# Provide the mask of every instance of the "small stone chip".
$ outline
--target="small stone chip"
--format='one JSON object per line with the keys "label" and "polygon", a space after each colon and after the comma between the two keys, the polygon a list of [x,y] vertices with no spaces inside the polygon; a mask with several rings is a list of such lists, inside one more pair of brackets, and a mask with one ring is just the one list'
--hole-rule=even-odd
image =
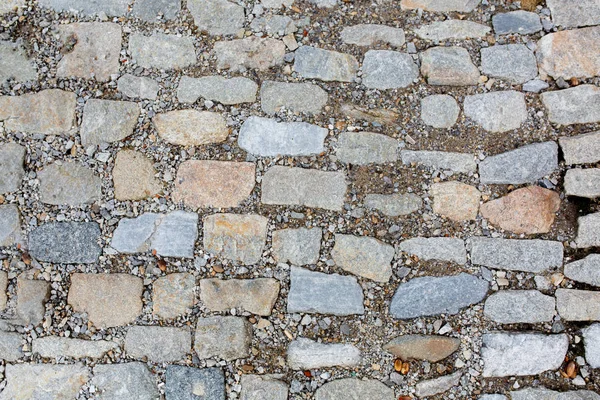
{"label": "small stone chip", "polygon": [[245,318],[229,316],[222,317],[217,316],[215,317],[202,317],[198,318],[195,334],[194,348],[199,358],[204,359],[213,357],[217,357],[229,361],[250,356],[250,346],[252,339],[252,326]]}
{"label": "small stone chip", "polygon": [[83,118],[80,134],[83,146],[98,145],[102,143],[110,143],[120,141],[132,135],[140,114],[140,109],[139,105],[133,102],[118,101],[94,99],[89,99],[84,107]]}
{"label": "small stone chip", "polygon": [[209,310],[219,312],[228,311],[234,308],[238,308],[256,315],[266,316],[270,315],[278,296],[280,288],[280,284],[277,280],[270,278],[259,278],[255,279],[230,279],[226,280],[214,279],[204,279],[200,281],[200,299]]}

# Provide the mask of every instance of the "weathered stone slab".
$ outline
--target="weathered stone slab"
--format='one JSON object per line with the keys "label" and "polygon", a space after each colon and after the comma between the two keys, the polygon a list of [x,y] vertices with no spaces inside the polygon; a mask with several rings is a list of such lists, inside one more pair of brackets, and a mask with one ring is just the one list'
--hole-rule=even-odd
{"label": "weathered stone slab", "polygon": [[95,99],[91,99],[86,102],[80,133],[83,146],[98,145],[103,142],[110,143],[120,141],[132,135],[140,114],[140,107],[135,102],[116,101]]}
{"label": "weathered stone slab", "polygon": [[358,399],[395,400],[394,391],[378,380],[373,379],[363,380],[356,378],[347,378],[345,379],[339,379],[328,382],[316,391],[315,400],[341,400],[348,399],[350,394]]}
{"label": "weathered stone slab", "polygon": [[71,275],[71,285],[69,290],[67,302],[71,305],[76,312],[84,312],[88,314],[89,321],[99,328],[105,328],[126,325],[134,321],[142,313],[142,304],[143,282],[141,278],[126,274],[90,274],[76,273]]}
{"label": "weathered stone slab", "polygon": [[87,264],[96,262],[102,251],[98,243],[101,233],[98,224],[94,222],[51,222],[40,226],[31,232],[29,236],[29,246],[30,254],[39,261],[55,263],[78,264],[78,263]]}
{"label": "weathered stone slab", "polygon": [[139,18],[143,21],[148,22],[158,22],[159,14],[165,21],[174,20],[181,9],[181,4],[179,1],[163,0],[136,0],[132,10],[132,15],[137,18]]}
{"label": "weathered stone slab", "polygon": [[6,271],[0,271],[0,311],[2,311],[6,309],[8,297],[7,298],[8,279],[8,275]]}
{"label": "weathered stone slab", "polygon": [[600,4],[594,0],[581,0],[576,2],[572,2],[567,0],[547,0],[547,5],[550,9],[553,21],[557,25],[562,26],[566,28],[593,25],[600,25]]}
{"label": "weathered stone slab", "polygon": [[336,155],[339,160],[344,163],[359,165],[391,163],[396,162],[398,157],[398,144],[397,140],[386,135],[369,132],[344,132],[339,135],[338,141],[335,146]]}
{"label": "weathered stone slab", "polygon": [[126,362],[128,363],[108,364],[102,364],[96,365],[93,369],[93,377],[90,383],[95,386],[97,391],[102,393],[102,398],[109,399],[155,399],[160,398],[155,376],[144,363],[138,362]]}
{"label": "weathered stone slab", "polygon": [[439,377],[434,379],[426,380],[421,381],[416,384],[416,389],[415,394],[419,397],[428,397],[443,393],[449,390],[454,387],[458,386],[462,375],[462,371],[458,371],[452,374]]}
{"label": "weathered stone slab", "polygon": [[17,41],[16,43],[9,41],[0,41],[0,85],[5,85],[10,79],[15,83],[37,80],[37,75],[35,62],[29,59],[21,42]]}
{"label": "weathered stone slab", "polygon": [[586,215],[578,218],[578,231],[576,239],[576,243],[578,248],[585,248],[597,246],[600,246],[600,211],[595,213]]}
{"label": "weathered stone slab", "polygon": [[152,291],[153,313],[158,316],[165,319],[173,319],[190,311],[195,303],[195,279],[193,275],[189,273],[172,273],[165,276],[160,277],[153,282]]}
{"label": "weathered stone slab", "polygon": [[464,114],[484,129],[491,132],[505,132],[519,128],[526,120],[528,116],[524,95],[519,92],[510,90],[506,91],[491,92],[465,96],[464,105]]}
{"label": "weathered stone slab", "polygon": [[108,16],[122,16],[126,14],[130,0],[61,0],[38,0],[39,6],[50,8],[58,12],[65,11],[65,12],[78,13],[90,16],[97,15],[102,13]]}
{"label": "weathered stone slab", "polygon": [[506,80],[514,84],[522,84],[536,77],[538,74],[537,62],[533,52],[528,49],[524,44],[508,44],[506,45],[497,45],[481,49],[481,71],[485,74],[489,76]]}
{"label": "weathered stone slab", "polygon": [[331,253],[332,258],[336,265],[346,271],[359,276],[379,282],[388,282],[392,273],[391,263],[395,252],[393,246],[384,243],[372,237],[337,234],[335,236],[335,244]]}
{"label": "weathered stone slab", "polygon": [[17,204],[10,204],[6,205],[0,205],[0,247],[6,247],[24,243],[24,239],[21,227],[21,220],[19,210]]}
{"label": "weathered stone slab", "polygon": [[257,315],[266,316],[270,315],[278,296],[280,288],[280,284],[276,279],[268,278],[258,278],[254,279],[230,279],[226,280],[216,279],[204,279],[200,281],[200,299],[209,310],[219,312],[228,311],[234,308],[238,308]]}
{"label": "weathered stone slab", "polygon": [[395,47],[400,47],[404,45],[405,41],[405,34],[403,29],[384,25],[372,24],[357,24],[359,25],[348,26],[344,27],[340,34],[342,41],[347,44],[351,44],[361,46],[372,46],[379,42],[388,44]]}
{"label": "weathered stone slab", "polygon": [[428,49],[420,55],[421,59],[421,73],[427,80],[428,84],[433,85],[466,86],[478,84],[480,75],[479,70],[473,63],[467,49],[455,46],[451,47],[433,47]]}
{"label": "weathered stone slab", "polygon": [[7,385],[0,395],[0,399],[4,400],[15,399],[72,399],[76,398],[80,389],[89,379],[90,375],[86,366],[79,363],[72,365],[34,364],[7,364],[5,373]]}
{"label": "weathered stone slab", "polygon": [[299,312],[310,313],[340,315],[364,314],[363,297],[363,292],[355,277],[321,273],[291,266],[291,279],[290,290],[288,294],[287,305],[287,313],[295,313]]}
{"label": "weathered stone slab", "polygon": [[475,220],[478,213],[481,194],[475,187],[456,181],[448,181],[450,182],[434,183],[431,187],[431,194],[434,198],[433,208],[434,213],[442,215],[454,221],[462,221]]}
{"label": "weathered stone slab", "polygon": [[567,195],[572,196],[588,198],[592,199],[600,197],[600,168],[581,169],[572,169],[567,171],[565,175],[564,182],[565,191]]}
{"label": "weathered stone slab", "polygon": [[558,145],[553,141],[527,145],[510,151],[493,156],[488,157],[479,164],[480,182],[487,184],[516,184],[531,183],[548,175],[558,168]]}
{"label": "weathered stone slab", "polygon": [[283,64],[283,58],[285,54],[285,46],[282,41],[270,38],[260,38],[253,36],[248,38],[216,42],[213,49],[217,59],[217,69],[228,69],[233,72],[249,69],[257,69],[260,71],[266,71],[273,67]]}
{"label": "weathered stone slab", "polygon": [[113,172],[114,195],[117,200],[140,200],[157,195],[162,191],[162,183],[155,177],[156,171],[153,165],[153,161],[142,153],[137,151],[124,149],[118,152],[115,161]]}
{"label": "weathered stone slab", "polygon": [[566,164],[572,165],[575,164],[581,164],[594,163],[600,161],[600,131],[568,137],[563,137],[559,138],[560,145]]}
{"label": "weathered stone slab", "polygon": [[226,105],[230,105],[255,102],[258,85],[252,80],[247,78],[241,77],[226,78],[221,76],[208,76],[197,78],[183,76],[180,81],[177,92],[179,102],[194,103],[201,97],[207,100],[215,101]]}
{"label": "weathered stone slab", "polygon": [[387,50],[369,50],[365,55],[362,66],[362,83],[368,88],[379,89],[381,90],[403,88],[409,86],[419,77],[419,69],[409,54]]}
{"label": "weathered stone slab", "polygon": [[511,34],[519,34],[526,35],[535,33],[542,30],[542,25],[538,13],[520,10],[504,13],[500,13],[493,15],[492,22],[496,35]]}
{"label": "weathered stone slab", "polygon": [[309,46],[301,46],[295,53],[295,57],[294,70],[301,76],[307,79],[318,79],[324,81],[330,81],[351,82],[356,75],[359,65],[357,60],[351,55]]}
{"label": "weathered stone slab", "polygon": [[536,290],[501,290],[491,295],[485,302],[484,313],[486,317],[497,323],[505,324],[526,323],[534,323],[551,322],[556,314],[555,303],[554,297],[545,295]]}
{"label": "weathered stone slab", "polygon": [[255,264],[259,262],[266,243],[267,227],[268,219],[260,215],[248,214],[215,214],[204,217],[204,247],[206,251],[225,258],[241,262],[247,265]]}
{"label": "weathered stone slab", "polygon": [[206,31],[211,35],[233,35],[239,32],[243,28],[245,21],[244,7],[228,0],[188,0],[187,7],[191,14],[198,29],[202,31]]}
{"label": "weathered stone slab", "polygon": [[584,290],[566,289],[558,288],[555,293],[557,310],[561,318],[566,321],[600,321],[600,292]]}
{"label": "weathered stone slab", "polygon": [[462,265],[466,264],[467,258],[467,254],[463,239],[442,237],[416,237],[399,242],[398,250],[409,254],[414,255],[423,260],[437,260],[453,262]]}
{"label": "weathered stone slab", "polygon": [[191,332],[186,328],[181,328],[161,326],[132,326],[127,331],[124,344],[125,352],[131,357],[138,359],[144,358],[157,363],[181,361],[191,350]]}
{"label": "weathered stone slab", "polygon": [[134,62],[138,65],[144,68],[153,68],[166,70],[173,69],[181,69],[196,63],[196,56],[193,37],[187,36],[181,36],[158,33],[148,36],[138,33],[133,33],[129,39],[129,51]]}
{"label": "weathered stone slab", "polygon": [[403,360],[424,360],[432,362],[437,362],[446,358],[459,349],[461,339],[442,336],[430,335],[404,335],[395,338],[389,342],[384,346],[384,350]]}
{"label": "weathered stone slab", "polygon": [[596,286],[600,286],[600,254],[591,254],[580,260],[569,263],[564,266],[564,275],[568,278],[572,280]]}
{"label": "weathered stone slab", "polygon": [[126,96],[132,98],[138,98],[152,100],[156,100],[160,89],[158,82],[148,77],[139,77],[129,74],[125,74],[118,79],[117,84],[118,90]]}
{"label": "weathered stone slab", "polygon": [[22,347],[22,343],[23,339],[21,334],[16,332],[10,332],[0,331],[0,358],[6,362],[14,362],[23,357]]}
{"label": "weathered stone slab", "polygon": [[186,206],[196,209],[207,207],[227,208],[238,206],[249,197],[255,185],[255,163],[203,160],[190,160],[182,163],[179,168],[175,182],[175,187],[172,198],[176,202],[183,202]]}
{"label": "weathered stone slab", "polygon": [[226,140],[229,133],[225,119],[221,114],[207,111],[199,111],[192,109],[186,110],[177,110],[159,114],[154,117],[153,122],[157,130],[160,137],[167,142],[172,144],[184,146],[197,146],[215,143],[220,143]]}
{"label": "weathered stone slab", "polygon": [[530,81],[522,85],[522,89],[524,92],[539,93],[544,90],[549,88],[549,84],[545,81],[537,78],[535,79]]}
{"label": "weathered stone slab", "polygon": [[518,376],[536,375],[546,371],[558,369],[563,362],[570,343],[566,334],[554,335],[546,335],[534,333],[492,333],[483,335],[483,343],[481,354],[484,364],[483,377],[495,377]]}
{"label": "weathered stone slab", "polygon": [[50,285],[47,281],[27,279],[22,275],[17,278],[17,298],[16,313],[18,320],[17,322],[24,325],[38,325],[44,318],[46,309],[45,304],[49,297],[50,291]]}
{"label": "weathered stone slab", "polygon": [[585,347],[585,358],[587,363],[593,368],[600,368],[600,324],[596,323],[582,330],[584,343]]}
{"label": "weathered stone slab", "polygon": [[357,366],[361,361],[361,353],[359,349],[350,344],[329,344],[319,343],[306,338],[298,338],[289,344],[287,352],[287,365],[294,370],[305,370],[332,367],[350,367]]}
{"label": "weathered stone slab", "polygon": [[74,93],[64,91],[57,89],[48,89],[36,93],[32,93],[19,96],[0,96],[0,121],[3,121],[5,129],[10,132],[16,132],[14,131],[51,135],[70,134],[75,122],[75,117],[76,97]]}
{"label": "weathered stone slab", "polygon": [[3,172],[0,175],[0,194],[12,192],[19,190],[24,176],[25,176],[24,165],[26,151],[25,147],[13,142],[0,144],[0,170]]}
{"label": "weathered stone slab", "polygon": [[337,211],[341,210],[344,202],[347,189],[346,176],[340,172],[327,172],[318,170],[279,166],[273,166],[263,176],[262,185],[261,202],[265,204],[288,205],[298,205]]}
{"label": "weathered stone slab", "polygon": [[600,122],[600,108],[596,106],[600,100],[600,87],[592,85],[584,84],[576,87],[557,91],[551,91],[542,93],[541,98],[548,114],[548,120],[553,123],[564,125],[581,124]]}
{"label": "weathered stone slab", "polygon": [[109,81],[112,74],[118,74],[120,65],[119,60],[121,48],[121,28],[119,24],[108,22],[91,22],[87,23],[73,23],[58,26],[59,34],[59,41],[62,47],[63,58],[58,62],[56,76],[67,78],[72,76],[87,79],[94,78],[99,81]]}
{"label": "weathered stone slab", "polygon": [[261,86],[260,96],[261,98],[261,107],[264,112],[268,114],[274,114],[278,112],[283,108],[294,113],[300,113],[315,114],[319,113],[326,104],[328,100],[328,95],[326,91],[322,89],[317,85],[309,83],[293,83],[270,81],[264,81]]}
{"label": "weathered stone slab", "polygon": [[404,165],[413,163],[436,169],[449,170],[462,173],[466,173],[475,172],[477,168],[473,155],[464,153],[460,153],[436,151],[423,151],[401,150],[401,159]]}
{"label": "weathered stone slab", "polygon": [[488,282],[466,273],[462,273],[454,276],[436,277],[422,277],[413,279],[399,286],[390,305],[390,314],[396,319],[409,319],[424,316],[430,316],[444,314],[457,314],[461,309],[480,302],[484,299],[488,291]]}
{"label": "weathered stone slab", "polygon": [[57,359],[63,357],[69,357],[77,359],[84,358],[101,358],[109,351],[117,349],[120,347],[117,342],[105,340],[87,340],[54,336],[48,336],[34,339],[32,343],[32,353],[37,354],[44,358],[52,358]]}
{"label": "weathered stone slab", "polygon": [[397,193],[392,195],[376,194],[368,194],[365,196],[364,205],[369,208],[375,209],[379,211],[383,214],[389,217],[395,217],[403,215],[408,215],[417,211],[422,207],[422,201],[420,197],[412,193],[402,194]]}
{"label": "weathered stone slab", "polygon": [[37,176],[40,181],[40,200],[44,203],[54,205],[68,205],[73,206],[92,203],[101,199],[102,179],[95,175],[93,170],[76,162],[66,162],[64,163],[54,163],[47,166],[38,172]]}
{"label": "weathered stone slab", "polygon": [[348,118],[355,120],[367,121],[373,123],[378,123],[382,125],[389,125],[394,124],[400,119],[400,114],[390,110],[382,108],[373,108],[363,107],[353,104],[345,103],[340,105],[340,112]]}
{"label": "weathered stone slab", "polygon": [[301,265],[316,264],[319,258],[322,234],[321,229],[315,228],[310,229],[304,228],[296,229],[284,229],[273,232],[272,237],[272,255],[277,262],[288,262],[294,265]]}
{"label": "weathered stone slab", "polygon": [[563,247],[562,242],[536,239],[530,240],[507,239],[478,237],[471,237],[467,243],[470,248],[471,260],[473,264],[486,266],[491,268],[540,273],[562,266],[563,254]]}
{"label": "weathered stone slab", "polygon": [[242,375],[241,380],[242,389],[240,395],[240,400],[288,400],[288,388],[287,384],[277,379],[262,375]]}
{"label": "weathered stone slab", "polygon": [[481,0],[401,0],[401,8],[404,10],[419,9],[436,12],[448,12],[452,11],[463,12],[472,12],[479,4]]}
{"label": "weathered stone slab", "polygon": [[250,356],[250,346],[252,338],[252,325],[243,317],[226,317],[217,317],[199,318],[197,323],[195,332],[194,349],[200,359],[216,357],[229,361]]}
{"label": "weathered stone slab", "polygon": [[[165,378],[166,376],[165,394],[167,399],[180,400],[190,400],[194,399],[209,400],[225,400],[225,380],[223,372],[220,368],[204,368],[200,369],[191,367],[176,365],[169,365],[166,370]],[[243,375],[242,378],[247,375]]]}
{"label": "weathered stone slab", "polygon": [[461,40],[472,38],[483,38],[492,30],[488,26],[473,22],[471,21],[450,19],[443,21],[437,21],[430,24],[422,26],[414,30],[417,36],[423,39],[433,41],[442,41],[450,39]]}
{"label": "weathered stone slab", "polygon": [[421,100],[421,118],[425,124],[435,128],[448,129],[455,125],[460,112],[460,108],[454,98],[448,95],[441,94],[428,96]]}
{"label": "weathered stone slab", "polygon": [[560,392],[550,390],[543,388],[527,388],[517,391],[510,392],[511,400],[600,400],[600,395],[597,394],[591,391],[584,390]]}

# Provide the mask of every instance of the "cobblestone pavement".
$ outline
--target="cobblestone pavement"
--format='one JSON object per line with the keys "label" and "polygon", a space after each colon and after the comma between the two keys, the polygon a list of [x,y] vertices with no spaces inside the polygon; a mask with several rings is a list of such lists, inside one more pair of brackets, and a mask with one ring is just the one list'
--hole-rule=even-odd
{"label": "cobblestone pavement", "polygon": [[600,400],[600,75],[600,1],[585,0],[0,0],[0,359],[0,399],[82,399],[405,400],[413,398],[500,400]]}

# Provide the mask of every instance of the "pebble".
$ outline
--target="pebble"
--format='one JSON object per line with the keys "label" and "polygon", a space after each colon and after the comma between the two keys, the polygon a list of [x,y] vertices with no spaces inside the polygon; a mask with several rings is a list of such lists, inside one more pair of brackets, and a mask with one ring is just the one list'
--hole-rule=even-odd
{"label": "pebble", "polygon": [[382,383],[377,380],[371,379],[345,378],[347,379],[339,379],[328,382],[317,390],[315,396],[315,400],[347,400],[350,394],[357,399],[395,400],[394,391]]}
{"label": "pebble", "polygon": [[560,137],[559,142],[566,164],[570,165],[577,164],[583,164],[594,163],[600,161],[600,131],[568,137]]}
{"label": "pebble", "polygon": [[600,368],[600,323],[595,323],[586,328],[582,330],[584,344],[585,346],[585,359],[587,363],[593,368]]}
{"label": "pebble", "polygon": [[152,289],[152,310],[154,315],[164,319],[174,319],[189,312],[195,304],[195,279],[193,275],[189,273],[172,273],[158,278],[153,282]]}
{"label": "pebble", "polygon": [[456,124],[460,111],[458,104],[454,98],[448,95],[442,94],[427,96],[421,100],[421,118],[426,125],[441,129],[448,129],[452,127]]}
{"label": "pebble", "polygon": [[80,363],[69,365],[47,364],[6,364],[5,369],[6,385],[2,392],[2,398],[7,399],[19,399],[25,396],[34,399],[72,399],[76,398],[81,387],[88,381],[90,376],[87,367]]}
{"label": "pebble", "polygon": [[432,335],[404,335],[394,338],[384,346],[384,350],[403,360],[423,360],[431,362],[438,362],[448,357],[452,354],[457,351],[460,345],[460,339],[442,336]]}
{"label": "pebble", "polygon": [[261,316],[270,316],[278,296],[280,289],[280,285],[277,280],[270,278],[258,278],[256,279],[230,279],[226,280],[216,279],[202,279],[200,282],[200,299],[203,303],[210,311],[223,312],[231,309],[236,308]]}
{"label": "pebble", "polygon": [[134,150],[120,150],[117,154],[113,170],[113,181],[115,198],[118,200],[140,200],[157,195],[162,191],[162,185],[160,181],[155,178],[156,170],[153,165],[153,161],[142,153]]}
{"label": "pebble", "polygon": [[196,54],[194,46],[194,39],[190,36],[182,36],[159,33],[155,33],[150,36],[146,36],[140,33],[132,33],[129,39],[129,51],[134,62],[141,67],[150,69],[151,68],[164,70],[185,68],[196,63]]}
{"label": "pebble", "polygon": [[488,76],[507,80],[514,84],[521,84],[537,77],[538,71],[536,59],[533,52],[528,49],[527,46],[520,44],[509,44],[507,45],[497,45],[481,49],[481,71]]}
{"label": "pebble", "polygon": [[34,339],[32,343],[32,354],[38,354],[44,358],[48,358],[59,359],[63,357],[71,357],[76,359],[87,358],[102,358],[108,351],[114,351],[120,347],[118,342],[106,340],[89,340],[70,338],[55,336],[48,336]]}
{"label": "pebble", "polygon": [[118,101],[94,99],[89,99],[84,106],[83,118],[80,132],[82,145],[86,147],[103,143],[110,143],[120,141],[132,135],[140,114],[140,108],[138,104],[134,102]]}
{"label": "pebble", "polygon": [[338,142],[334,145],[335,149],[335,153],[339,161],[343,163],[358,165],[393,163],[398,159],[398,141],[386,135],[370,132],[344,132],[339,135]]}
{"label": "pebble", "polygon": [[552,322],[556,314],[555,303],[554,297],[545,295],[536,290],[502,290],[493,294],[486,300],[484,308],[484,315],[491,320],[501,324],[532,323]]}
{"label": "pebble", "polygon": [[344,43],[366,47],[375,45],[377,43],[385,43],[398,48],[404,45],[405,41],[405,34],[403,29],[384,25],[372,24],[357,24],[359,25],[347,26],[342,29],[340,36]]}
{"label": "pebble", "polygon": [[336,265],[346,271],[359,276],[379,282],[388,282],[392,274],[392,270],[391,263],[395,252],[393,246],[382,242],[374,238],[362,236],[335,234],[335,244],[331,253],[332,258]]}
{"label": "pebble", "polygon": [[420,55],[421,61],[421,74],[426,78],[429,85],[468,86],[478,84],[480,76],[479,70],[473,63],[467,50],[463,48],[455,46],[449,47],[433,47],[428,49]]}
{"label": "pebble", "polygon": [[206,76],[198,78],[183,76],[179,83],[177,91],[177,97],[180,102],[194,104],[200,97],[226,105],[233,105],[245,103],[251,103],[256,101],[256,94],[258,90],[258,85],[252,80],[247,78],[241,77],[226,78],[221,76]]}
{"label": "pebble", "polygon": [[125,362],[116,364],[98,364],[93,369],[93,377],[90,382],[103,397],[107,399],[117,399],[121,398],[134,399],[154,399],[159,398],[159,393],[156,382],[155,376],[144,363],[138,362]]}
{"label": "pebble", "polygon": [[408,215],[417,211],[422,207],[422,199],[418,196],[412,193],[402,194],[397,193],[389,195],[381,194],[368,194],[365,196],[364,203],[365,207],[375,209],[379,211],[383,214],[390,217],[395,217],[403,215]]}
{"label": "pebble", "polygon": [[129,74],[125,74],[118,79],[117,84],[118,90],[126,96],[131,98],[135,98],[153,100],[157,99],[160,88],[158,82],[153,79],[145,77],[139,77]]}
{"label": "pebble", "polygon": [[492,22],[496,35],[515,34],[527,35],[536,33],[542,30],[542,25],[540,21],[540,17],[536,13],[522,10],[496,14],[492,18]]}
{"label": "pebble", "polygon": [[102,14],[106,14],[108,16],[124,16],[128,10],[129,0],[105,0],[98,2],[99,1],[65,0],[38,0],[39,6],[53,9],[58,12],[71,12],[75,10],[85,15],[90,16]]}
{"label": "pebble", "polygon": [[286,383],[268,376],[260,375],[242,375],[241,380],[242,389],[240,395],[240,400],[288,400],[288,387]]}
{"label": "pebble", "polygon": [[264,81],[261,86],[260,94],[261,104],[261,109],[267,114],[272,115],[279,112],[283,109],[296,113],[319,114],[328,101],[328,93],[317,85],[309,83],[293,83],[270,81]]}
{"label": "pebble", "polygon": [[481,193],[475,187],[456,181],[451,181],[447,182],[435,183],[431,186],[430,192],[434,199],[432,208],[435,213],[454,221],[464,221],[475,220],[478,214]]}
{"label": "pebble", "polygon": [[567,0],[548,0],[547,5],[551,12],[553,21],[557,25],[568,28],[600,24],[600,6],[596,0],[582,0],[575,3]]}
{"label": "pebble", "polygon": [[176,110],[158,114],[153,118],[153,122],[160,137],[167,142],[172,144],[184,146],[198,146],[207,144],[218,143],[225,141],[229,134],[225,119],[221,114],[207,111],[198,111],[194,109],[188,109],[186,110]]}
{"label": "pebble", "polygon": [[324,81],[329,81],[352,82],[354,79],[359,67],[358,61],[351,55],[309,46],[303,46],[295,51],[295,57],[294,70],[302,77],[308,79],[318,79]]}
{"label": "pebble", "polygon": [[546,92],[541,95],[542,102],[547,110],[548,118],[550,122],[563,125],[582,124],[600,122],[600,108],[595,106],[600,98],[600,87],[587,84],[567,89],[548,92]]}
{"label": "pebble", "polygon": [[250,354],[250,346],[252,339],[252,326],[245,318],[230,316],[217,316],[213,317],[199,317],[196,326],[194,344],[194,349],[200,359],[216,357],[229,361],[241,358],[247,358]]}
{"label": "pebble", "polygon": [[165,394],[167,399],[180,400],[196,399],[207,400],[225,400],[225,379],[223,371],[219,368],[199,368],[177,365],[170,365],[166,367],[165,381]]}
{"label": "pebble", "polygon": [[156,363],[175,362],[184,359],[191,350],[191,332],[186,328],[182,328],[159,326],[133,326],[128,329],[125,337],[124,346],[125,351],[131,358],[140,359],[144,358]]}
{"label": "pebble", "polygon": [[499,91],[465,96],[464,105],[464,114],[484,129],[491,132],[505,132],[517,129],[527,120],[528,115],[524,95],[516,91],[509,90],[507,91]]}
{"label": "pebble", "polygon": [[67,162],[59,164],[54,163],[47,166],[38,172],[37,176],[40,182],[40,200],[44,203],[54,205],[68,205],[73,206],[92,203],[101,199],[102,182],[101,178],[95,175],[93,170],[76,162]]}
{"label": "pebble", "polygon": [[420,259],[425,261],[432,260],[448,261],[462,265],[466,264],[467,260],[467,253],[463,239],[442,237],[414,237],[400,242],[397,248],[399,251],[416,256]]}
{"label": "pebble", "polygon": [[439,42],[451,39],[454,40],[460,40],[474,38],[483,38],[490,33],[491,28],[485,25],[470,21],[449,19],[444,21],[437,21],[430,24],[422,26],[414,30],[415,34],[422,39],[435,42]]}
{"label": "pebble", "polygon": [[558,288],[555,294],[558,313],[563,320],[568,321],[600,321],[600,292],[584,290],[568,289]]}
{"label": "pebble", "polygon": [[588,256],[580,260],[569,263],[564,266],[564,275],[568,278],[575,281],[584,283],[595,286],[600,286],[600,254],[589,254]]}
{"label": "pebble", "polygon": [[473,155],[464,153],[447,152],[437,151],[422,151],[402,150],[399,154],[403,164],[407,165],[413,163],[424,165],[424,166],[440,170],[449,170],[462,173],[466,173],[475,172],[477,168]]}
{"label": "pebble", "polygon": [[[249,38],[226,41],[219,41],[215,43],[213,51],[217,57],[217,69],[228,69],[232,72],[240,71],[246,69],[257,69],[260,71],[266,71],[271,68],[283,64],[285,52],[285,46],[282,41],[270,38],[259,38],[254,36]],[[298,57],[298,53],[296,51],[296,61]]]}
{"label": "pebble", "polygon": [[7,41],[0,41],[0,85],[6,85],[10,79],[15,83],[33,81],[37,80],[37,73],[35,65],[35,62],[27,57],[25,49],[20,41],[15,42]]}
{"label": "pebble", "polygon": [[445,392],[449,390],[454,387],[458,386],[461,377],[463,373],[460,370],[450,375],[442,376],[438,378],[427,380],[420,381],[416,385],[416,389],[415,394],[419,397],[425,397],[434,396]]}
{"label": "pebble", "polygon": [[205,31],[212,35],[234,35],[243,28],[245,21],[244,7],[226,0],[188,0],[187,7],[193,18],[196,25],[200,31]]}
{"label": "pebble", "polygon": [[600,211],[595,213],[586,215],[578,218],[578,229],[577,236],[575,240],[577,248],[586,248],[600,246]]}
{"label": "pebble", "polygon": [[29,236],[29,248],[31,256],[40,261],[44,262],[74,264],[89,264],[97,262],[102,250],[98,244],[101,234],[98,224],[94,222],[50,222],[42,225],[34,229]]}
{"label": "pebble", "polygon": [[7,247],[17,244],[24,244],[24,237],[21,228],[21,220],[19,210],[16,204],[10,204],[6,205],[0,205],[0,246]]}
{"label": "pebble", "polygon": [[151,23],[154,22],[158,22],[158,17],[161,16],[163,20],[171,21],[176,19],[177,15],[181,10],[181,6],[180,2],[175,2],[168,0],[136,0],[132,10],[132,16],[139,18],[143,21]]}
{"label": "pebble", "polygon": [[277,263],[283,263],[287,262],[299,266],[303,265],[316,264],[319,258],[322,234],[321,229],[315,229],[300,228],[296,229],[285,229],[274,231],[272,235],[272,254]]}
{"label": "pebble", "polygon": [[409,54],[387,50],[369,50],[365,55],[362,66],[362,82],[368,88],[384,90],[402,88],[409,86],[419,77],[419,71],[417,66]]}
{"label": "pebble", "polygon": [[341,343],[327,344],[321,343],[305,338],[298,338],[289,344],[287,352],[287,363],[290,368],[294,370],[304,370],[333,367],[353,367],[359,365],[361,361],[361,353],[359,349],[350,344],[339,344]]}
{"label": "pebble", "polygon": [[566,195],[592,199],[600,197],[600,168],[581,169],[571,169],[566,172],[564,180],[564,187]]}

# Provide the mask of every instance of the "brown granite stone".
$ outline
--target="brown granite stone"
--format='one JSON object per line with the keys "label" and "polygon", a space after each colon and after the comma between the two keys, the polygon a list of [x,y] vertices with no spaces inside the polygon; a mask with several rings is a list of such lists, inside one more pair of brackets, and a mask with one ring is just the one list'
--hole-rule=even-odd
{"label": "brown granite stone", "polygon": [[432,362],[437,362],[444,359],[449,356],[457,350],[460,344],[460,339],[441,336],[427,335],[404,335],[394,339],[384,346],[384,350],[403,360],[426,360]]}
{"label": "brown granite stone", "polygon": [[113,180],[115,192],[115,198],[118,200],[140,200],[157,194],[162,190],[162,186],[159,180],[155,178],[156,171],[153,165],[152,160],[141,153],[133,150],[121,150],[117,154],[113,171]]}

